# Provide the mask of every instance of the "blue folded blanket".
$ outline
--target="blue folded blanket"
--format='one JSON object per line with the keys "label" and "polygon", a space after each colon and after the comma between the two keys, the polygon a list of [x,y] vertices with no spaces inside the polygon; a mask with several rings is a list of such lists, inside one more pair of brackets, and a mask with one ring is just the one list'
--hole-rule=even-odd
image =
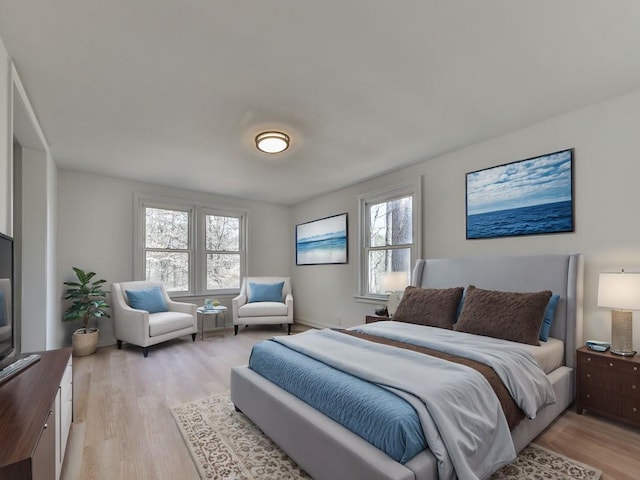
{"label": "blue folded blanket", "polygon": [[386,453],[395,460],[404,464],[427,447],[420,421],[414,408],[404,400],[388,390],[328,366],[321,362],[299,353],[273,341],[268,340],[257,343],[253,348],[249,362],[249,367],[264,377],[323,413]]}

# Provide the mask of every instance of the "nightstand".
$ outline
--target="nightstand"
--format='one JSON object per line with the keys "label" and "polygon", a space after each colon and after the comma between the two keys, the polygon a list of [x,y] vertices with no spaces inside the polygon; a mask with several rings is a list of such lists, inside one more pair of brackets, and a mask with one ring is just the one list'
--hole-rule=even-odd
{"label": "nightstand", "polygon": [[366,315],[365,320],[367,324],[372,323],[374,323],[380,321],[387,321],[391,319],[387,316],[370,315]]}
{"label": "nightstand", "polygon": [[577,368],[576,377],[577,387],[576,404],[578,415],[585,409],[626,423],[640,428],[640,356],[622,357],[606,352],[596,352],[584,346],[577,350]]}

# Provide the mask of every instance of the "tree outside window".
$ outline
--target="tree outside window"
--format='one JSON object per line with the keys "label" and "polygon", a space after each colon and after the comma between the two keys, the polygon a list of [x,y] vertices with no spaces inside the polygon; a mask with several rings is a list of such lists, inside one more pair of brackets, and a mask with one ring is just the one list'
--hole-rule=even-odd
{"label": "tree outside window", "polygon": [[151,197],[135,194],[135,235],[137,239],[134,254],[134,278],[164,282],[167,291],[182,295],[230,295],[239,292],[242,277],[246,274],[246,247],[247,211],[231,209],[219,209],[212,205],[199,205],[177,199],[161,197]]}
{"label": "tree outside window", "polygon": [[387,293],[382,290],[382,282],[387,272],[407,272],[407,279],[411,268],[411,251],[414,243],[413,232],[413,196],[411,195],[376,203],[367,204],[368,236],[368,244],[365,248],[366,252],[367,282],[366,294],[382,294]]}
{"label": "tree outside window", "polygon": [[240,287],[241,269],[241,253],[240,218],[220,215],[205,214],[205,242],[206,264],[206,290],[231,289],[236,289]]}
{"label": "tree outside window", "polygon": [[145,279],[164,282],[167,291],[186,292],[190,291],[190,238],[189,234],[191,221],[190,211],[145,207],[144,261],[145,269]]}

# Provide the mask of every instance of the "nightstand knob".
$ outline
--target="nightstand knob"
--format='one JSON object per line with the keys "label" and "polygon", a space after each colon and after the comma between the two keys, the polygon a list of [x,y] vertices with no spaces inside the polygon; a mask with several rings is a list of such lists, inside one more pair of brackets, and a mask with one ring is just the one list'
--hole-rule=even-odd
{"label": "nightstand knob", "polygon": [[591,362],[591,357],[588,357],[587,360],[589,362]]}
{"label": "nightstand knob", "polygon": [[611,361],[609,364],[610,367],[613,367],[613,363]]}
{"label": "nightstand knob", "polygon": [[587,373],[586,376],[587,378],[591,378],[591,374],[589,373]]}
{"label": "nightstand knob", "polygon": [[589,399],[591,398],[590,394],[586,394],[586,398]]}
{"label": "nightstand knob", "polygon": [[632,410],[634,413],[638,411],[639,410],[635,407],[634,406]]}
{"label": "nightstand knob", "polygon": [[632,385],[632,389],[634,390],[638,387],[636,385]]}
{"label": "nightstand knob", "polygon": [[634,366],[634,371],[638,371],[638,367],[636,366]]}

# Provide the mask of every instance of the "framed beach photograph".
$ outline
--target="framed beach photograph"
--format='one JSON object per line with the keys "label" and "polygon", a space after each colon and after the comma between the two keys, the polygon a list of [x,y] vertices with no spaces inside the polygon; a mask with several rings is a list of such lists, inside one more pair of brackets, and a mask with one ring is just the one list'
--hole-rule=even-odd
{"label": "framed beach photograph", "polygon": [[296,265],[343,264],[348,263],[348,218],[347,213],[341,214],[301,224],[296,225]]}
{"label": "framed beach photograph", "polygon": [[466,174],[466,239],[476,239],[568,232],[574,232],[573,158],[574,154],[573,148],[472,172]]}

